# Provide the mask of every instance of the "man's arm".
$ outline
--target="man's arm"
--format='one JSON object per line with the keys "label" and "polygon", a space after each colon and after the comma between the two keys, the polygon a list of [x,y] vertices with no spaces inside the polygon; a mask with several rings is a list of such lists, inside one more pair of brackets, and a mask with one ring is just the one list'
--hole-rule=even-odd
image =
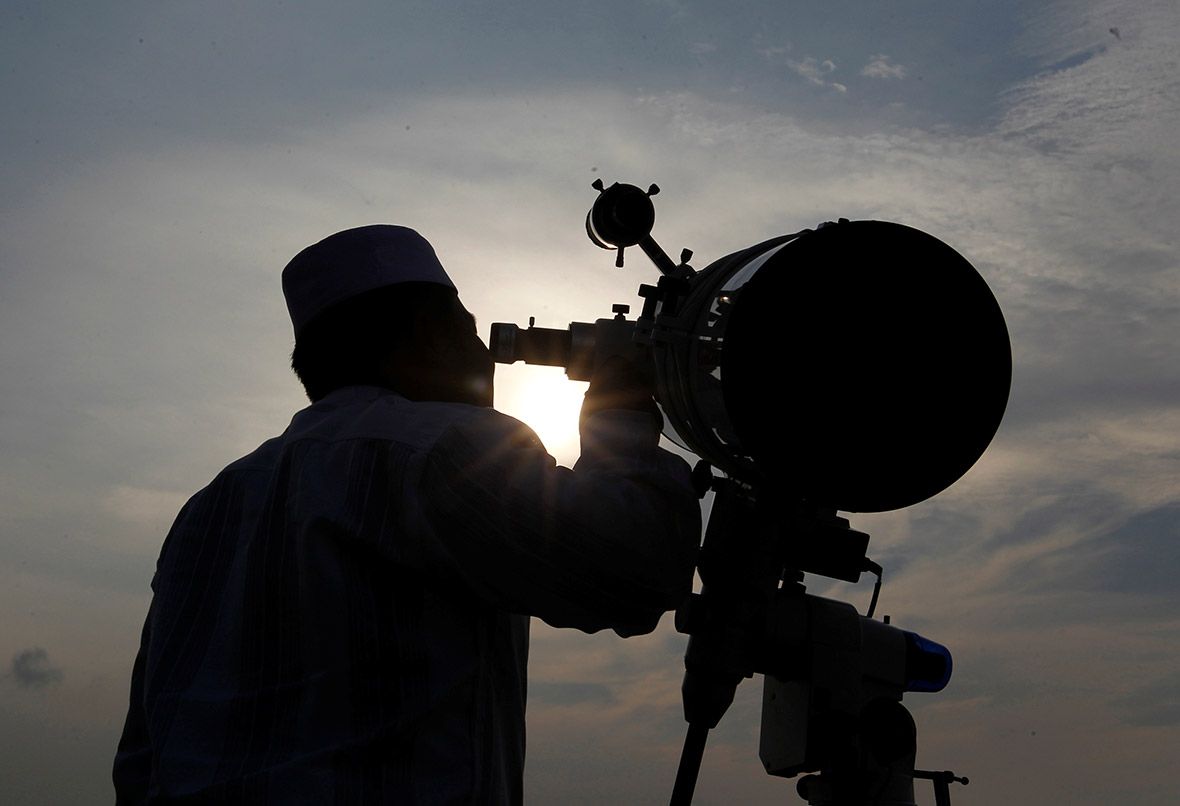
{"label": "man's arm", "polygon": [[596,630],[608,627],[626,635],[650,632],[664,611],[675,608],[689,592],[700,533],[700,509],[685,461],[659,448],[659,412],[628,366],[617,366],[590,386],[582,418],[582,456],[573,470],[557,466],[530,429],[517,421],[490,410],[479,411],[448,429],[428,456],[419,491],[433,544],[434,560],[455,571],[476,594],[508,610],[538,616],[554,626]]}

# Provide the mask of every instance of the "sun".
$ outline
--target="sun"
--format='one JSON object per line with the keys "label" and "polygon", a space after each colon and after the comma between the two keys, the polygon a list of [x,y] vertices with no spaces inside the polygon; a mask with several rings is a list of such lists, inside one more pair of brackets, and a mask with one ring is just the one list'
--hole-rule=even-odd
{"label": "sun", "polygon": [[579,454],[578,418],[587,383],[567,380],[561,368],[519,365],[497,366],[496,383],[496,409],[520,420],[532,428],[550,453],[563,465],[573,465]]}

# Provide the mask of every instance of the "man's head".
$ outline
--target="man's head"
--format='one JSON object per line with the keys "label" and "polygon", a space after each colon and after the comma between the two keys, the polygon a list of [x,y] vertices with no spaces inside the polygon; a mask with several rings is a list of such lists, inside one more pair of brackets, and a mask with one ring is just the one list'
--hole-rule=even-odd
{"label": "man's head", "polygon": [[493,361],[476,332],[474,319],[466,310],[428,242],[412,230],[383,224],[340,232],[300,252],[283,271],[283,288],[297,339],[291,363],[313,402],[342,386],[363,384],[387,387],[411,399],[492,405]]}

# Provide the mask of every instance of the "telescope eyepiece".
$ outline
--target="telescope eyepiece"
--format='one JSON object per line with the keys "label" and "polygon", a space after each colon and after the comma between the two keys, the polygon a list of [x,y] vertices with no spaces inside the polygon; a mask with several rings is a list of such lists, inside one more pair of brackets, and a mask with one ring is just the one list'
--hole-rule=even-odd
{"label": "telescope eyepiece", "polygon": [[489,348],[496,363],[510,364],[520,360],[530,364],[567,367],[571,362],[572,334],[570,329],[555,329],[532,327],[523,330],[513,323],[494,323],[490,329]]}

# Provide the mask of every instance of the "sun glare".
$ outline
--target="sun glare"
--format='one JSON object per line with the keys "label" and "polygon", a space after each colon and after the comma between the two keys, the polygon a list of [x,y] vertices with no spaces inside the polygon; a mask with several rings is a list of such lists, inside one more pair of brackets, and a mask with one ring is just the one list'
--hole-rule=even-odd
{"label": "sun glare", "polygon": [[497,367],[496,390],[496,408],[524,422],[534,430],[550,453],[563,465],[571,465],[579,455],[578,416],[587,384],[568,380],[560,368],[522,366]]}

